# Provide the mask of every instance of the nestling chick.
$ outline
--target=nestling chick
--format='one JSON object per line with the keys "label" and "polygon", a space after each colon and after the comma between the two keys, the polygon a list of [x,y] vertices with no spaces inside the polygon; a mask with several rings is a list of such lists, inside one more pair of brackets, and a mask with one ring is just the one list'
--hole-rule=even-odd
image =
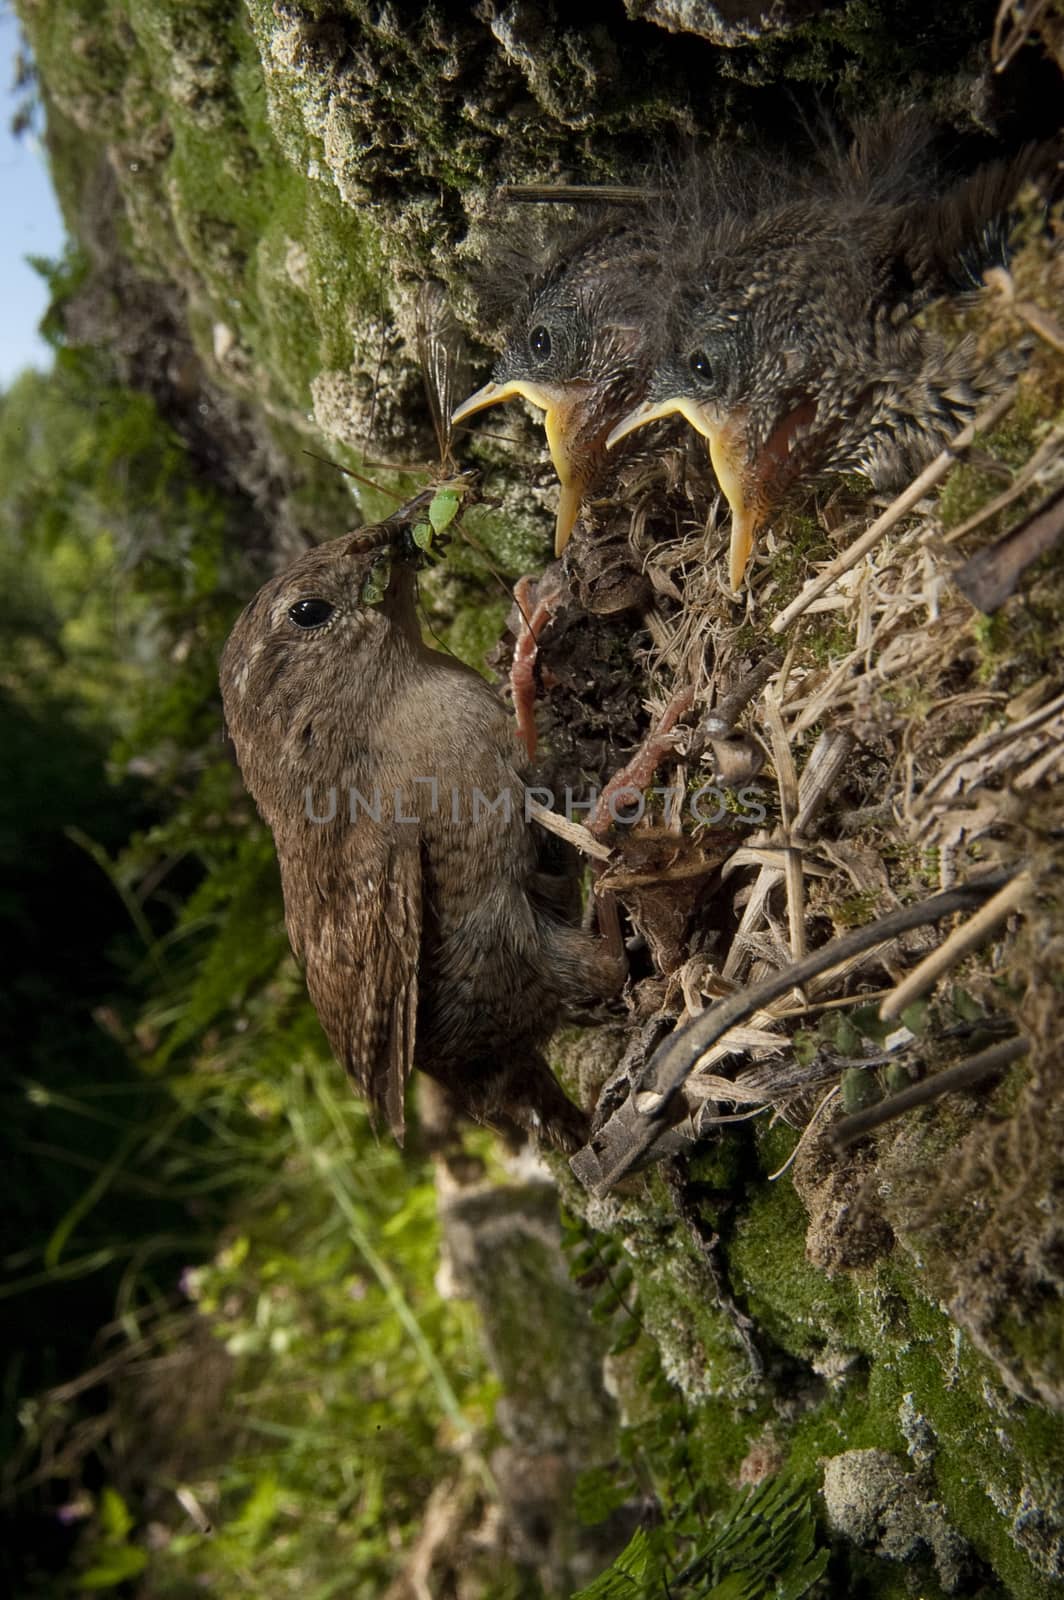
{"label": "nestling chick", "polygon": [[489,382],[458,407],[451,420],[456,425],[479,410],[520,395],[544,410],[548,447],[562,487],[556,523],[556,554],[563,553],[583,500],[606,456],[606,438],[614,424],[642,397],[652,358],[648,330],[658,268],[657,256],[647,245],[646,229],[632,219],[600,225],[566,242],[556,261],[531,285],[512,322],[506,344]]}
{"label": "nestling chick", "polygon": [[[697,238],[677,245],[677,278],[659,356],[644,400],[610,433],[609,445],[644,423],[679,411],[707,438],[714,470],[733,513],[729,580],[738,591],[758,530],[794,483],[827,472],[861,471],[878,489],[901,487],[1015,373],[1010,361],[984,362],[969,339],[954,348],[912,322],[917,311],[942,296],[979,288],[983,270],[1003,258],[1007,232],[1003,217],[1030,167],[1030,159],[993,165],[935,198],[926,194],[926,153],[918,137],[909,152],[913,170],[889,146],[893,123],[880,125],[816,183],[794,177],[755,211],[737,211],[725,195]],[[876,145],[885,170],[875,171]]]}
{"label": "nestling chick", "polygon": [[357,1088],[400,1140],[404,1129],[404,1090],[412,1065],[438,1079],[473,1118],[514,1120],[568,1151],[583,1143],[586,1119],[555,1081],[539,1051],[565,1007],[613,992],[622,975],[600,940],[566,924],[557,911],[558,884],[539,872],[536,834],[527,819],[514,730],[490,686],[468,667],[423,645],[413,605],[413,569],[370,549],[409,521],[406,508],[382,528],[364,529],[311,551],[263,587],[236,623],[222,656],[221,683],[226,720],[246,784],[274,835],[281,869],[288,932],[323,1027]]}

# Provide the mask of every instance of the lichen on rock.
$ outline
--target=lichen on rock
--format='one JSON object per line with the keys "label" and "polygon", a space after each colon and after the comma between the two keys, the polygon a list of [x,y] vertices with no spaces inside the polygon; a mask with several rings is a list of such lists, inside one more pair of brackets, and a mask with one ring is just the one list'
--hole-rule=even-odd
{"label": "lichen on rock", "polygon": [[943,1505],[922,1495],[918,1478],[889,1453],[875,1448],[845,1452],[828,1460],[824,1466],[823,1493],[829,1526],[838,1534],[894,1563],[909,1563],[930,1551],[939,1582],[947,1595],[959,1593],[966,1574],[969,1551],[965,1541],[951,1528]]}

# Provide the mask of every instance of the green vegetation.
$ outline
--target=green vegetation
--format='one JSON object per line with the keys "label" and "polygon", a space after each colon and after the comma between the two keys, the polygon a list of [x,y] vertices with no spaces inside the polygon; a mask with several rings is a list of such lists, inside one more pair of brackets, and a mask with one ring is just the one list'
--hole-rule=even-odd
{"label": "green vegetation", "polygon": [[828,1550],[816,1548],[815,1525],[808,1496],[778,1478],[738,1498],[728,1515],[717,1518],[708,1542],[702,1530],[696,1554],[684,1561],[669,1582],[664,1559],[670,1540],[669,1533],[638,1531],[610,1569],[576,1595],[573,1600],[653,1600],[664,1595],[699,1597],[703,1600],[799,1600],[810,1592],[828,1565]]}
{"label": "green vegetation", "polygon": [[[12,1205],[3,1353],[9,1429],[4,1444],[11,1524],[4,1545],[10,1592],[69,1593],[57,1569],[70,1551],[79,1590],[112,1589],[149,1565],[148,1524],[178,1530],[150,1554],[153,1593],[184,1595],[209,1571],[214,1593],[379,1594],[457,1447],[490,1436],[491,1388],[469,1306],[442,1301],[432,1287],[438,1252],[434,1191],[424,1160],[377,1142],[332,1061],[287,950],[274,855],[222,742],[215,676],[219,646],[250,581],[247,508],[199,483],[179,442],[146,401],[113,385],[103,362],[62,351],[53,377],[24,376],[0,402],[0,562],[13,608],[1,644],[0,711],[9,766],[2,813],[5,946],[12,962],[2,1018],[11,1071],[4,1097],[4,1145]],[[208,1538],[179,1507],[181,1489],[218,1531]]]}
{"label": "green vegetation", "polygon": [[[1044,1207],[1056,1158],[1034,1116],[1005,1150],[992,1120],[1020,1101],[1015,1078],[994,1089],[981,1146],[964,1096],[861,1152],[838,1183],[812,1150],[789,1125],[731,1126],[668,1178],[659,1171],[592,1206],[559,1162],[562,1258],[552,1190],[539,1183],[520,1255],[507,1233],[484,1274],[448,1299],[437,1279],[453,1175],[416,1125],[402,1154],[376,1139],[330,1056],[287,948],[275,857],[222,741],[215,663],[234,615],[280,558],[351,520],[349,484],[301,452],[310,446],[379,481],[355,496],[366,520],[384,515],[435,455],[409,330],[415,280],[443,281],[472,331],[482,329],[469,279],[484,239],[484,196],[498,182],[565,171],[590,179],[636,163],[665,130],[767,136],[826,90],[862,111],[897,85],[972,119],[973,41],[983,50],[987,8],[845,1],[782,33],[713,52],[647,23],[576,22],[523,37],[530,8],[510,8],[497,24],[443,10],[272,0],[22,0],[38,62],[56,185],[79,250],[51,269],[55,374],[25,377],[0,399],[0,566],[10,601],[0,645],[0,725],[8,775],[0,797],[0,924],[10,956],[0,1021],[10,1068],[2,1099],[11,1239],[5,1256],[0,1580],[19,1595],[407,1597],[401,1574],[417,1552],[446,1593],[549,1600],[578,1588],[583,1600],[821,1600],[833,1594],[1039,1600],[1064,1592],[1059,1245]],[[478,443],[485,495],[421,588],[429,627],[479,667],[509,608],[477,547],[505,577],[543,565],[550,521],[519,419],[516,439]],[[1006,696],[1027,692],[1061,656],[1059,590],[1035,583],[1020,606],[971,630],[981,683]],[[581,1576],[564,1586],[507,1521],[507,1469],[532,1522],[564,1506]],[[799,1061],[883,1044],[871,1006],[815,1018],[795,1041]],[[984,444],[1012,467],[1026,460],[1061,407],[1051,376]],[[778,542],[774,605],[793,596],[834,543],[810,514]],[[947,532],[978,511],[1003,483],[982,457],[956,471],[938,506]],[[984,1014],[987,979],[905,1020],[924,1043]],[[802,661],[827,667],[853,644],[845,623],[828,612],[801,625]],[[520,1188],[474,1135],[457,1158],[485,1178],[484,1217]],[[888,688],[882,703],[915,725],[933,701],[921,667]],[[937,883],[947,853],[891,841],[910,883]],[[840,929],[868,920],[881,891],[858,889],[820,909]],[[853,1104],[892,1086],[861,1067],[843,1085]],[[555,1474],[555,1499],[531,1492],[532,1460]],[[756,620],[735,632],[740,655],[764,645]],[[67,343],[63,306],[83,340],[114,358]]]}
{"label": "green vegetation", "polygon": [[[476,1310],[435,1290],[440,1235],[430,1167],[422,1154],[377,1143],[330,1057],[286,945],[274,856],[221,740],[214,665],[230,621],[256,580],[255,522],[245,501],[205,484],[150,402],[116,386],[101,359],[63,349],[52,377],[25,376],[0,404],[1,562],[14,607],[2,648],[2,713],[11,773],[2,818],[7,946],[18,953],[2,1022],[14,1068],[5,1097],[5,1153],[15,1195],[5,1345],[9,1578],[29,1594],[65,1594],[68,1563],[81,1592],[98,1592],[149,1576],[152,1594],[272,1595],[380,1594],[419,1535],[432,1493],[450,1482],[473,1508],[490,1489],[495,1397],[521,1398],[513,1325],[524,1303],[548,1303],[549,1255],[512,1262],[502,1356],[490,1371]],[[813,1530],[823,1462],[848,1451],[913,1456],[912,1550],[934,1551],[939,1503],[983,1566],[982,1595],[1054,1593],[1053,1485],[1064,1470],[1059,1429],[1010,1390],[937,1305],[925,1268],[900,1252],[833,1274],[807,1255],[808,1210],[789,1178],[765,1182],[793,1151],[794,1133],[737,1129],[691,1163],[696,1231],[660,1177],[589,1227],[568,1222],[568,1266],[604,1336],[624,1422],[616,1436],[592,1421],[572,1502],[592,1527],[652,1493],[664,1522],[635,1534],[585,1595],[814,1595],[827,1579],[825,1529]],[[1041,1324],[1000,1324],[1016,1363],[1051,1370],[1058,1326],[1050,1307]],[[882,1027],[869,1007],[824,1017],[807,1042],[855,1052]],[[751,1539],[778,1585],[733,1567]],[[495,1565],[492,1593],[543,1592]],[[895,1592],[892,1566],[870,1563],[879,1594]],[[980,1009],[958,988],[952,1020]],[[735,1500],[734,1484],[765,1479],[760,1490]],[[922,1594],[945,1592],[924,1563]],[[936,1164],[954,1136],[947,1129],[927,1158]],[[918,1032],[951,1022],[907,1015]],[[770,1378],[758,1378],[743,1323]]]}

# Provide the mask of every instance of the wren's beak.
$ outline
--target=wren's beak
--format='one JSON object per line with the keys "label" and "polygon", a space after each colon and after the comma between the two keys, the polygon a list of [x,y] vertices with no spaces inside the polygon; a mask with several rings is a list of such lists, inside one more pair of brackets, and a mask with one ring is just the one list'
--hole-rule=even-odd
{"label": "wren's beak", "polygon": [[452,426],[460,423],[475,412],[517,397],[523,397],[545,412],[545,427],[549,451],[561,485],[561,492],[556,521],[556,555],[560,556],[569,540],[590,475],[578,466],[571,443],[578,431],[579,411],[586,392],[583,385],[540,384],[522,379],[504,383],[489,382],[458,407],[451,417]]}
{"label": "wren's beak", "polygon": [[750,496],[751,474],[747,461],[746,432],[742,416],[734,414],[721,421],[706,408],[690,397],[680,396],[657,402],[644,402],[635,408],[612,430],[606,441],[608,449],[639,426],[679,413],[707,439],[713,471],[733,513],[729,557],[729,578],[733,592],[739,591],[762,515],[757,496]]}

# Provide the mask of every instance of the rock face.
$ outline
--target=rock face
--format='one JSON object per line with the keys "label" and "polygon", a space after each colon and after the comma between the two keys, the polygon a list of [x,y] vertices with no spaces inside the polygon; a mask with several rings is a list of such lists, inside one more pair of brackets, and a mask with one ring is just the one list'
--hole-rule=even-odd
{"label": "rock face", "polygon": [[[416,289],[426,277],[443,284],[480,358],[494,337],[470,278],[499,228],[498,184],[637,176],[658,144],[691,134],[777,144],[829,93],[848,111],[904,95],[932,103],[961,137],[1039,134],[1060,89],[1057,67],[1033,40],[1018,50],[1010,73],[992,73],[987,6],[767,0],[766,6],[649,0],[586,18],[548,3],[429,8],[249,0],[239,9],[201,0],[76,5],[70,0],[17,0],[40,70],[51,157],[68,223],[84,254],[60,304],[69,340],[108,346],[122,380],[150,392],[209,476],[244,495],[261,515],[263,571],[352,520],[388,511],[387,488],[436,455],[417,357]],[[564,1170],[517,1185],[440,1183],[452,1286],[479,1306],[500,1391],[493,1470],[505,1528],[490,1535],[559,1594],[594,1577],[630,1532],[635,1483],[671,1517],[694,1495],[705,1517],[782,1463],[816,1487],[839,1565],[869,1594],[897,1594],[897,1564],[912,1568],[918,1592],[1054,1595],[1064,1574],[1061,1470],[1060,1082],[1047,1065],[1056,1022],[1032,1002],[1024,1018],[1042,1063],[1017,1127],[1007,1082],[995,1107],[1010,1135],[992,1139],[973,1102],[836,1161],[812,1141],[783,1178],[769,1179],[794,1151],[795,1130],[763,1119],[718,1133],[681,1164],[592,1203]],[[596,619],[566,619],[576,643],[558,650],[556,707],[586,689],[581,631],[609,667],[612,715],[573,734],[573,770],[611,752],[609,723],[623,724],[625,753],[645,729],[645,682],[632,662],[654,646],[632,606],[680,592],[648,543]],[[510,578],[547,561],[552,491],[536,433],[519,418],[478,447],[489,507],[477,513],[476,536]],[[1003,646],[985,618],[962,636],[974,715],[989,717],[1056,667],[1053,608],[1042,591],[1009,617],[1032,671],[1021,687],[995,678]],[[466,551],[424,584],[432,619],[477,664],[500,634],[505,606]],[[913,678],[884,699],[848,703],[868,753],[855,830],[932,711]],[[994,474],[956,489],[956,523],[975,513],[1062,416],[1059,373],[1016,415]],[[890,889],[861,876],[857,850],[816,861],[819,930]],[[585,1035],[557,1047],[560,1069],[598,1086],[604,1047]],[[435,1505],[453,1569],[474,1516],[463,1491]],[[813,632],[811,694],[859,636]],[[305,449],[331,455],[382,484],[349,494]],[[904,570],[932,630],[950,606],[913,566]],[[686,967],[659,984],[658,1003],[703,999]],[[824,532],[810,517],[778,551],[780,572]],[[745,662],[757,643],[752,622],[729,618],[728,645]],[[1003,973],[976,975],[984,998],[1020,983],[1015,955]],[[1025,946],[1028,969],[1046,960],[1048,912]],[[782,908],[756,951],[772,960],[787,931]],[[870,648],[876,587],[870,579],[860,649]],[[1045,250],[1028,291],[1051,300]],[[1060,818],[1027,819],[1033,851]],[[815,1056],[827,1036],[809,1032],[796,1046]],[[570,1212],[562,1251],[557,1189]],[[869,1045],[830,1038],[842,1057]],[[599,1528],[578,1534],[574,1504]],[[949,1186],[962,1163],[972,1187]]]}
{"label": "rock face", "polygon": [[803,3],[789,4],[787,0],[773,0],[767,5],[750,5],[739,2],[716,6],[700,0],[626,0],[626,12],[634,19],[651,22],[671,32],[690,34],[722,47],[733,47],[763,38],[787,34],[812,17],[829,10],[823,0],[807,0]]}
{"label": "rock face", "polygon": [[[141,8],[114,3],[89,17],[59,0],[26,0],[25,24],[38,60],[59,190],[74,233],[88,249],[97,285],[83,285],[71,311],[73,333],[107,337],[128,355],[122,369],[187,413],[190,386],[215,386],[203,402],[216,416],[224,390],[245,400],[242,446],[233,437],[224,454],[251,458],[248,477],[273,479],[272,503],[284,500],[283,467],[264,436],[326,437],[390,458],[424,454],[429,437],[412,339],[396,336],[409,318],[412,280],[433,276],[449,287],[474,336],[488,333],[469,297],[468,274],[498,231],[498,211],[484,228],[487,202],[498,184],[566,174],[592,183],[641,169],[659,144],[697,130],[783,133],[777,95],[758,93],[760,82],[784,78],[799,104],[829,86],[862,110],[873,59],[876,95],[922,87],[945,101],[961,129],[993,121],[1006,92],[975,51],[981,26],[962,6],[921,21],[918,44],[890,8],[862,7],[859,28],[843,7],[691,8],[692,17],[666,10],[617,27],[558,20],[534,5],[395,15],[356,3],[327,9],[254,0],[230,16],[206,0]],[[133,273],[148,282],[132,299],[166,301],[173,359],[159,360],[159,334],[126,322]],[[729,34],[727,51],[690,36]],[[742,44],[729,33],[748,30],[765,37]],[[199,374],[185,344],[190,336],[204,370]],[[132,342],[146,352],[140,367],[132,358]]]}
{"label": "rock face", "polygon": [[828,1460],[824,1467],[823,1493],[828,1523],[835,1532],[890,1561],[909,1563],[930,1550],[939,1582],[947,1594],[958,1593],[964,1577],[967,1548],[951,1527],[941,1504],[921,1498],[917,1476],[906,1471],[897,1459],[883,1450],[854,1450]]}

